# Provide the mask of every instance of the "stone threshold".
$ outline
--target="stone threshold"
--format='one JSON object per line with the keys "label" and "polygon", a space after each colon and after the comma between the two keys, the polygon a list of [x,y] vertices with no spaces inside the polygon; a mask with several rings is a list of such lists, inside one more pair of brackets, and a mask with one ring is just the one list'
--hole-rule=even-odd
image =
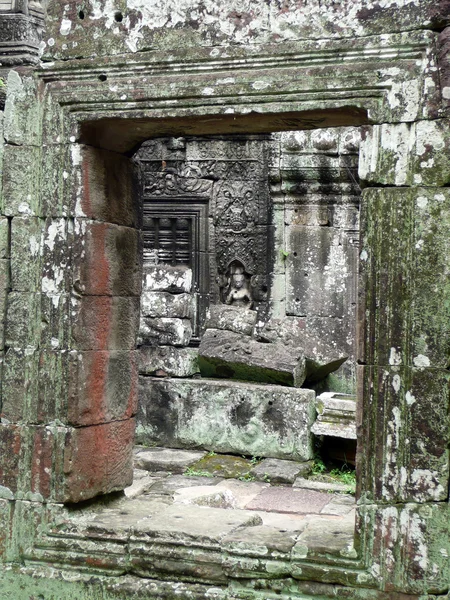
{"label": "stone threshold", "polygon": [[[45,534],[26,552],[25,565],[47,565],[100,576],[136,576],[155,580],[188,582],[205,585],[227,586],[235,580],[268,580],[289,577],[322,581],[326,572],[326,581],[343,585],[358,585],[358,577],[363,567],[354,548],[355,502],[352,496],[265,482],[172,473],[166,459],[166,470],[162,469],[161,449],[145,450],[159,456],[155,472],[136,468],[134,484],[123,492],[71,507],[63,507],[52,518]],[[173,454],[170,468],[186,471],[205,452],[185,451],[169,451]]]}

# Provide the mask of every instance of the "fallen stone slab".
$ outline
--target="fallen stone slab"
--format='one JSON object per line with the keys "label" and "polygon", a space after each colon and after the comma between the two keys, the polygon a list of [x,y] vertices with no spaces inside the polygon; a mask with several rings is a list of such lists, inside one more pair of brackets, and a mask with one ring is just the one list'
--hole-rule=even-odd
{"label": "fallen stone slab", "polygon": [[304,318],[287,317],[283,319],[271,319],[258,330],[255,336],[258,341],[269,343],[281,343],[290,349],[302,352],[305,358],[306,382],[313,383],[319,381],[338,369],[349,357],[347,352],[323,341],[318,332],[308,330],[307,323]]}
{"label": "fallen stone slab", "polygon": [[135,467],[152,472],[166,471],[174,473],[183,473],[188,467],[196,462],[203,457],[206,453],[201,451],[185,450],[181,450],[166,448],[152,447],[154,448],[145,448],[137,451],[134,460]]}
{"label": "fallen stone slab", "polygon": [[[314,402],[315,396],[314,391],[280,386],[218,380],[140,377],[140,405],[137,419],[141,443],[145,432],[148,437],[144,442],[149,445],[184,448],[204,448],[215,452],[306,461],[313,458],[312,436],[310,430],[315,414]],[[204,469],[203,465],[196,465],[196,469]],[[208,456],[208,461],[218,458]]]}
{"label": "fallen stone slab", "polygon": [[225,305],[210,305],[207,313],[206,324],[206,329],[212,329],[225,330],[246,335],[251,335],[255,324],[257,313],[253,310]]}
{"label": "fallen stone slab", "polygon": [[304,475],[310,472],[312,467],[312,461],[301,462],[297,462],[271,458],[267,458],[251,469],[250,474],[260,481],[266,481],[272,483],[293,483],[299,475]]}
{"label": "fallen stone slab", "polygon": [[300,387],[306,378],[305,360],[302,352],[289,348],[279,343],[267,344],[258,342],[244,335],[228,331],[223,331],[216,329],[210,329],[205,332],[199,347],[198,363],[203,377],[213,377],[278,384],[289,386]]}

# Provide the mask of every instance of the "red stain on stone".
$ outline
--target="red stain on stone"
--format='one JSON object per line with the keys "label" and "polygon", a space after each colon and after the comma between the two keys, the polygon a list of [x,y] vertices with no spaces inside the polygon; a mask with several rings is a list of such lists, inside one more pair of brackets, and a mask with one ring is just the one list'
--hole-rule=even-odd
{"label": "red stain on stone", "polygon": [[83,157],[82,166],[83,192],[81,204],[83,212],[87,217],[92,215],[91,201],[90,194],[90,172],[89,174],[90,164],[88,159],[85,155],[84,159]]}
{"label": "red stain on stone", "polygon": [[86,248],[86,253],[82,269],[82,279],[85,283],[84,287],[86,295],[106,295],[110,293],[110,266],[107,255],[106,240],[107,230],[111,225],[104,223],[91,223],[88,227],[85,238]]}
{"label": "red stain on stone", "polygon": [[99,351],[89,353],[89,359],[88,369],[86,375],[86,386],[85,393],[90,404],[88,411],[92,421],[97,422],[105,420],[105,398],[108,375],[109,352]]}
{"label": "red stain on stone", "polygon": [[52,457],[53,453],[52,442],[52,435],[46,429],[40,429],[35,432],[33,444],[32,462],[31,469],[31,490],[36,493],[40,493],[45,498],[49,498],[52,490],[51,489]]}

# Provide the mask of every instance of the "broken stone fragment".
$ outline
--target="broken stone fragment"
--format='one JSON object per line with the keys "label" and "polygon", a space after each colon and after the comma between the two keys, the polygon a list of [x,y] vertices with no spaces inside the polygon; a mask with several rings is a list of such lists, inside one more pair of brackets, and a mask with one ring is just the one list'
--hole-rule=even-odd
{"label": "broken stone fragment", "polygon": [[199,365],[201,374],[206,377],[216,377],[279,384],[296,387],[300,387],[304,381],[306,376],[305,362],[303,353],[286,347],[281,343],[266,344],[258,342],[246,336],[232,332],[210,329],[205,332],[199,347]]}
{"label": "broken stone fragment", "polygon": [[211,305],[208,311],[206,325],[207,329],[213,329],[226,330],[247,335],[251,335],[255,324],[257,312],[239,307],[223,305]]}
{"label": "broken stone fragment", "polygon": [[308,383],[313,383],[325,378],[328,374],[337,370],[348,359],[348,354],[343,350],[325,342],[318,337],[314,336],[307,328],[304,319],[294,318],[287,318],[283,319],[272,319],[263,326],[257,333],[257,339],[262,342],[283,344],[283,346],[288,346],[290,351],[303,352],[305,360],[306,375],[305,378]]}
{"label": "broken stone fragment", "polygon": [[138,341],[138,345],[149,345],[154,346],[158,345],[187,346],[192,336],[192,329],[190,320],[186,319],[170,318],[152,318],[142,317],[140,323]]}
{"label": "broken stone fragment", "polygon": [[316,398],[316,409],[318,414],[317,419],[312,428],[312,432],[317,435],[324,435],[349,439],[356,439],[356,397],[351,395],[344,394],[340,394],[333,392],[325,392]]}

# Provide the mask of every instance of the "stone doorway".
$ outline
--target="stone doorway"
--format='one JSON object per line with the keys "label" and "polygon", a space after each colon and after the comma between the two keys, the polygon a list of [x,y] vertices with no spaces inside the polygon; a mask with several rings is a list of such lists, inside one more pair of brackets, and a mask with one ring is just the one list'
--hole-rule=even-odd
{"label": "stone doorway", "polygon": [[334,128],[304,132],[285,132],[268,135],[249,135],[158,138],[144,142],[134,156],[143,208],[144,267],[139,340],[140,393],[137,426],[137,444],[175,448],[200,448],[204,450],[310,462],[314,456],[313,427],[318,436],[331,436],[339,448],[341,438],[355,439],[355,325],[360,189],[357,180],[359,133],[358,128]]}

